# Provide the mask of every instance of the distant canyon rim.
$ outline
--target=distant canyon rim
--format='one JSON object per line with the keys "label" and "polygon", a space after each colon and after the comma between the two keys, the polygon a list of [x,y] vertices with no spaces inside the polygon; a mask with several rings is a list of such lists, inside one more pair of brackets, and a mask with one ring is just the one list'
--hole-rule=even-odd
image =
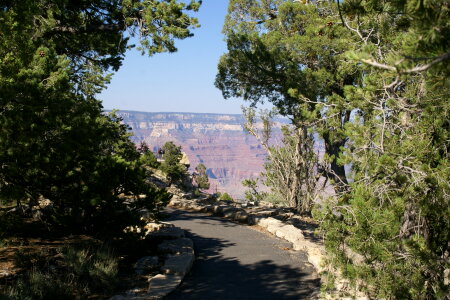
{"label": "distant canyon rim", "polygon": [[[149,112],[127,111],[123,110],[116,112],[131,129],[134,134],[132,138],[136,144],[145,141],[154,152],[168,141],[172,141],[176,144],[180,145],[190,160],[190,173],[198,164],[203,163],[207,168],[207,172],[211,184],[208,192],[226,192],[236,198],[243,198],[245,189],[240,182],[247,178],[257,178],[264,169],[267,153],[257,140],[245,131],[244,126],[245,120],[243,115],[235,114],[189,113],[161,112]],[[282,125],[289,124],[289,120],[281,118],[274,119],[273,143],[280,143],[282,134],[280,129]]]}

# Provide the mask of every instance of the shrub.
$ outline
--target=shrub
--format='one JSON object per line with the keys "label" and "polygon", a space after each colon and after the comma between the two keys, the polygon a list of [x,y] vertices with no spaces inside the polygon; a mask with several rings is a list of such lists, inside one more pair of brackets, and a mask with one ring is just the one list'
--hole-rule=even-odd
{"label": "shrub", "polygon": [[74,247],[64,247],[61,252],[64,258],[64,262],[69,272],[74,274],[78,278],[85,281],[91,289],[98,291],[111,291],[114,287],[117,281],[118,267],[118,263],[117,259],[114,255],[112,250],[107,247],[102,247],[95,251],[90,247],[85,248],[85,247],[80,248]]}
{"label": "shrub", "polygon": [[22,229],[23,225],[23,220],[19,214],[14,212],[10,213],[6,212],[0,212],[0,238],[3,237],[10,236],[10,235],[20,231]]}
{"label": "shrub", "polygon": [[63,279],[57,274],[47,273],[43,273],[37,270],[33,270],[21,277],[8,293],[9,299],[25,300],[48,299],[76,299],[75,294],[76,289],[75,287],[76,283],[75,280],[71,280],[67,277]]}
{"label": "shrub", "polygon": [[234,200],[229,194],[225,192],[226,193],[221,194],[219,198],[219,200],[224,201],[234,201]]}
{"label": "shrub", "polygon": [[55,259],[55,255],[49,255],[49,253],[26,253],[22,251],[18,252],[15,259],[16,266],[26,269],[32,270],[20,276],[16,283],[9,289],[8,296],[12,299],[73,299],[86,298],[94,292],[99,293],[107,293],[112,292],[117,283],[118,267],[118,261],[113,252],[109,247],[100,246],[96,251],[94,247],[99,245],[92,244],[85,246],[66,246],[58,250],[59,254],[59,260]]}
{"label": "shrub", "polygon": [[284,206],[288,206],[289,204],[283,196],[275,192],[271,192],[264,195],[263,201],[272,203],[276,205]]}
{"label": "shrub", "polygon": [[207,169],[205,165],[204,164],[200,164],[195,168],[196,172],[195,174],[194,172],[194,178],[197,184],[199,190],[200,189],[205,189],[203,190],[209,189],[210,185],[209,180],[207,174]]}
{"label": "shrub", "polygon": [[164,160],[160,167],[161,170],[166,173],[169,178],[171,182],[176,182],[182,179],[187,173],[186,167],[180,163],[182,157],[181,146],[177,146],[172,142],[166,142],[162,149],[164,152]]}

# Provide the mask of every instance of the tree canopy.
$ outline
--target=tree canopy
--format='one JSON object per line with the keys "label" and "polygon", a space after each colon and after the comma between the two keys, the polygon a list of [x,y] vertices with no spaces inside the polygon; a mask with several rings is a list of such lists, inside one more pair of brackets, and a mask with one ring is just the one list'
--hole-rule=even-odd
{"label": "tree canopy", "polygon": [[195,169],[196,173],[194,175],[194,179],[197,184],[197,187],[200,189],[209,189],[210,185],[209,180],[207,174],[207,169],[205,165],[201,163],[197,165],[197,166]]}
{"label": "tree canopy", "polygon": [[181,150],[181,146],[177,146],[171,141],[166,142],[162,148],[163,152],[163,161],[160,167],[161,170],[165,172],[171,181],[171,182],[175,182],[181,180],[187,174],[187,170],[185,166],[180,163],[183,155]]}
{"label": "tree canopy", "polygon": [[[317,170],[332,181],[337,195],[324,200],[315,210],[330,256],[330,262],[339,267],[344,275],[360,284],[372,298],[439,298],[448,293],[448,285],[444,284],[445,270],[449,268],[449,171],[448,143],[449,129],[449,87],[448,83],[450,51],[448,38],[450,29],[448,1],[330,1],[252,0],[231,0],[224,28],[228,51],[220,60],[215,84],[226,98],[237,96],[249,101],[254,106],[267,101],[273,103],[283,115],[290,117],[303,142],[307,133],[314,133],[325,142],[325,155],[317,166]],[[314,153],[303,153],[303,159],[315,159]],[[360,255],[360,261],[353,260],[351,253]],[[352,168],[345,173],[344,164]]]}

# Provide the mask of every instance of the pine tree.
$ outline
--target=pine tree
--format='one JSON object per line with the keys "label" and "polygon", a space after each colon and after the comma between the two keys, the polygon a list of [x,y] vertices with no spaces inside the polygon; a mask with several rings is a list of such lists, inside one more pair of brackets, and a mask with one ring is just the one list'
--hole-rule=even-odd
{"label": "pine tree", "polygon": [[[195,2],[188,4],[175,1],[102,0],[88,1],[1,1],[0,9],[0,197],[14,202],[25,209],[34,205],[41,196],[54,202],[54,210],[49,218],[50,223],[79,228],[94,228],[121,232],[123,224],[117,224],[126,217],[114,216],[119,212],[131,212],[134,208],[124,209],[123,200],[117,195],[124,194],[136,198],[136,206],[142,198],[150,211],[154,211],[168,196],[144,184],[145,174],[137,160],[139,156],[134,146],[129,140],[127,130],[116,116],[104,116],[100,102],[94,98],[106,85],[111,77],[109,72],[118,70],[124,57],[125,51],[134,46],[129,43],[129,37],[139,37],[142,52],[150,55],[166,51],[175,51],[174,40],[192,36],[191,29],[197,26],[197,20],[187,15],[187,11],[197,10],[199,4]],[[140,219],[134,215],[134,223]],[[147,197],[139,198],[143,193]]]}
{"label": "pine tree", "polygon": [[[354,121],[347,124],[346,130],[349,140],[343,159],[352,165],[353,181],[350,185],[350,193],[329,204],[322,217],[327,248],[349,278],[363,280],[370,295],[375,298],[423,299],[442,298],[450,289],[445,283],[445,270],[450,267],[448,242],[450,237],[449,159],[448,155],[449,111],[448,62],[450,57],[448,38],[450,27],[448,23],[448,4],[441,1],[422,2],[416,1],[375,1],[363,2],[345,1],[341,8],[341,24],[360,40],[347,53],[347,63],[360,68],[364,75],[361,84],[346,87],[346,97],[354,107]],[[345,248],[362,255],[363,261],[354,262],[349,258]]]}
{"label": "pine tree", "polygon": [[[326,155],[318,170],[334,181],[336,194],[317,209],[316,215],[320,220],[331,262],[340,267],[345,276],[359,282],[372,298],[428,299],[445,297],[449,289],[445,282],[445,274],[450,267],[449,260],[450,215],[448,142],[449,130],[449,39],[450,33],[448,1],[382,1],[376,0],[366,1],[306,2],[282,0],[264,1],[232,0],[230,4],[224,30],[229,51],[220,60],[216,84],[226,98],[235,96],[242,97],[255,105],[269,100],[285,115],[291,118],[294,126],[304,132],[317,133],[324,141]],[[344,164],[351,166],[351,174],[345,174]]]}
{"label": "pine tree", "polygon": [[360,75],[354,67],[342,67],[340,61],[344,59],[343,54],[352,40],[351,35],[341,26],[335,25],[339,21],[336,4],[323,1],[305,4],[291,1],[253,1],[231,0],[224,28],[227,42],[228,52],[220,58],[215,84],[222,92],[224,97],[242,97],[253,105],[268,101],[274,104],[281,115],[289,117],[302,138],[308,135],[308,131],[315,130],[324,141],[326,155],[321,173],[333,182],[337,193],[344,192],[347,181],[344,167],[340,160],[341,151],[347,140],[344,130],[345,124],[350,121],[351,108],[344,97],[344,86],[356,83]]}

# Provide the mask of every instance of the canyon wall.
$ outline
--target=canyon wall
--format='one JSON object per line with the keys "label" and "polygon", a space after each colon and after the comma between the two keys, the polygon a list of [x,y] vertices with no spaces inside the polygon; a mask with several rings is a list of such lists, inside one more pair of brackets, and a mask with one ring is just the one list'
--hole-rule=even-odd
{"label": "canyon wall", "polygon": [[[187,155],[191,164],[191,172],[199,163],[203,163],[207,168],[207,173],[211,182],[210,192],[227,192],[235,197],[242,198],[245,188],[240,184],[243,179],[256,177],[263,171],[263,167],[266,157],[266,152],[255,138],[246,133],[243,128],[244,120],[243,115],[194,113],[157,113],[126,111],[118,111],[118,115],[123,118],[124,123],[130,126],[134,134],[132,138],[137,144],[144,140],[154,152],[166,142],[171,141],[180,146]],[[274,143],[281,138],[280,126],[289,122],[284,119],[276,119],[274,125]]]}

